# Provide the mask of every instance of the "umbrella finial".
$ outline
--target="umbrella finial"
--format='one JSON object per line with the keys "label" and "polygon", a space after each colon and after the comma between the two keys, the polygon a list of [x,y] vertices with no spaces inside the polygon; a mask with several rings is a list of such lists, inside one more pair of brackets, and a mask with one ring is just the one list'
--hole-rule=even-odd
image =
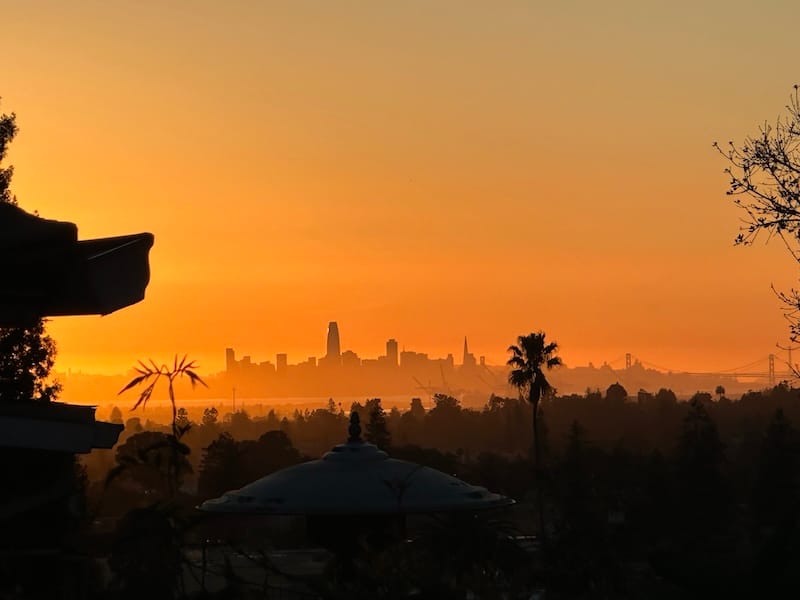
{"label": "umbrella finial", "polygon": [[348,443],[363,443],[363,440],[361,438],[361,432],[360,419],[359,415],[357,411],[352,411],[350,417],[350,424],[348,430],[349,434]]}

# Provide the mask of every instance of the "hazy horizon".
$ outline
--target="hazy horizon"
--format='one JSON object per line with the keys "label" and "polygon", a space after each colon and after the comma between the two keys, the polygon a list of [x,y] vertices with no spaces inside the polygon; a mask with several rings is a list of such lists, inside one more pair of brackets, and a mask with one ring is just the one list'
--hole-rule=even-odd
{"label": "hazy horizon", "polygon": [[[774,354],[778,370],[786,369],[787,354],[783,348],[778,348],[773,344],[761,349],[752,351],[742,364],[725,364],[712,360],[703,361],[699,364],[657,365],[648,358],[630,352],[633,362],[644,362],[646,367],[661,372],[680,372],[724,373],[732,371],[753,362],[764,361],[769,354]],[[123,358],[119,363],[100,363],[100,368],[87,363],[75,367],[63,364],[63,360],[57,362],[54,371],[60,373],[72,372],[93,375],[126,375],[132,372],[139,360],[147,362],[152,358],[157,364],[171,364],[176,354],[146,355],[133,357],[125,363]],[[247,347],[235,348],[238,358],[249,357],[255,364],[266,362],[274,363],[278,354],[287,353],[289,364],[295,365],[300,364],[311,358],[319,359],[325,356],[324,341],[308,353],[290,354],[279,348],[266,351],[255,351]],[[200,354],[177,353],[179,359],[185,354],[191,359],[195,360],[203,373],[214,374],[225,372],[225,347],[217,351]],[[588,367],[600,368],[604,366],[620,369],[624,366],[626,352],[613,357],[602,356],[595,360],[589,359],[584,362],[572,362],[560,348],[558,354],[563,358],[563,366],[569,369]],[[456,359],[455,364],[460,366],[463,336],[459,344],[439,354],[421,346],[408,347],[398,340],[401,352],[405,350],[427,354],[432,359],[444,359],[451,353]],[[509,357],[507,352],[484,352],[470,343],[470,351],[476,358],[482,356],[486,358],[486,365],[494,367],[504,367]],[[353,351],[362,359],[374,360],[381,356],[385,349],[386,338],[382,342],[384,349],[376,347],[373,354],[364,353],[358,348],[342,345],[342,351]],[[795,352],[792,359],[794,364],[800,356],[800,352]],[[497,356],[497,363],[489,359]]]}

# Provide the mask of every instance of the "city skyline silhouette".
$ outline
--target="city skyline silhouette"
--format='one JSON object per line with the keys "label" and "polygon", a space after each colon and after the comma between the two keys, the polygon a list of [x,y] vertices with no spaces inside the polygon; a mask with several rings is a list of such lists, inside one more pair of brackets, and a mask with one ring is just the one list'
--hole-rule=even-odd
{"label": "city skyline silhouette", "polygon": [[[279,351],[270,356],[255,354],[229,347],[224,349],[224,362],[220,370],[201,369],[209,385],[205,390],[192,392],[189,401],[193,407],[208,398],[216,402],[240,401],[265,406],[283,404],[286,398],[299,405],[316,406],[330,398],[350,400],[366,397],[383,397],[393,406],[406,404],[408,398],[416,396],[430,399],[437,393],[460,398],[468,407],[482,407],[490,396],[514,396],[515,392],[507,383],[509,368],[504,361],[499,364],[488,363],[484,355],[475,356],[470,350],[469,339],[464,336],[461,355],[431,356],[422,348],[408,349],[395,338],[386,339],[383,354],[370,357],[362,356],[347,346],[347,327],[340,328],[338,321],[329,321],[325,330],[319,332],[318,356],[294,356]],[[744,364],[718,370],[676,369],[650,362],[647,358],[629,352],[607,361],[577,365],[566,363],[550,376],[559,394],[583,393],[587,390],[603,390],[613,384],[623,384],[632,400],[642,391],[653,393],[663,388],[671,389],[684,400],[699,390],[712,391],[722,385],[731,395],[795,380],[795,373],[789,369],[790,346],[778,346],[773,351]],[[64,387],[64,396],[72,401],[83,403],[113,404],[116,392],[127,375],[84,372],[61,372],[56,375]]]}

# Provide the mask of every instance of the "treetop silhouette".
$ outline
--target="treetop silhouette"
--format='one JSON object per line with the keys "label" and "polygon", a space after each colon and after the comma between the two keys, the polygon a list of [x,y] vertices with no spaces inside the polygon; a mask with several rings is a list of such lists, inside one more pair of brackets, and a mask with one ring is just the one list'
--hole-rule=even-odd
{"label": "treetop silhouette", "polygon": [[518,344],[510,346],[507,350],[512,354],[507,363],[512,369],[508,376],[508,382],[519,390],[520,396],[525,397],[532,407],[533,455],[535,468],[536,490],[539,518],[540,534],[546,538],[544,511],[540,424],[540,404],[542,397],[551,393],[553,389],[546,377],[543,369],[551,369],[562,364],[561,358],[555,355],[558,349],[557,343],[553,342],[547,343],[543,331],[517,337]]}

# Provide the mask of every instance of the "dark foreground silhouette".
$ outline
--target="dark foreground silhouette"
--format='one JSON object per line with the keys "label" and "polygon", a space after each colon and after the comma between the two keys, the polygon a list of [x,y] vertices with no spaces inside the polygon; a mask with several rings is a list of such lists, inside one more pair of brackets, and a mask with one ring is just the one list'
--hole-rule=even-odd
{"label": "dark foreground silhouette", "polygon": [[[513,509],[497,512],[411,518],[401,536],[391,528],[370,528],[368,520],[348,522],[358,530],[356,559],[343,565],[332,550],[319,547],[302,518],[204,516],[194,506],[289,465],[316,457],[340,440],[348,419],[337,405],[283,419],[273,413],[256,418],[240,412],[221,417],[208,410],[202,423],[190,423],[184,410],[176,413],[181,439],[171,440],[173,427],[145,429],[131,420],[115,450],[93,452],[80,467],[70,460],[74,484],[68,492],[5,524],[0,585],[6,597],[55,597],[67,588],[73,598],[273,597],[278,598],[529,598],[537,592],[547,598],[637,598],[780,597],[797,588],[800,560],[797,533],[800,508],[800,435],[793,424],[800,423],[800,394],[786,385],[734,399],[698,393],[690,402],[678,402],[668,390],[631,397],[618,385],[604,392],[541,401],[541,492],[546,512],[547,544],[541,534],[531,458],[531,406],[523,400],[492,397],[482,411],[463,410],[456,399],[440,395],[427,412],[416,399],[405,412],[384,413],[377,398],[361,405],[365,437],[396,457],[426,465],[519,500]],[[47,468],[64,471],[52,457],[3,452],[4,489],[27,493],[47,480]]]}

